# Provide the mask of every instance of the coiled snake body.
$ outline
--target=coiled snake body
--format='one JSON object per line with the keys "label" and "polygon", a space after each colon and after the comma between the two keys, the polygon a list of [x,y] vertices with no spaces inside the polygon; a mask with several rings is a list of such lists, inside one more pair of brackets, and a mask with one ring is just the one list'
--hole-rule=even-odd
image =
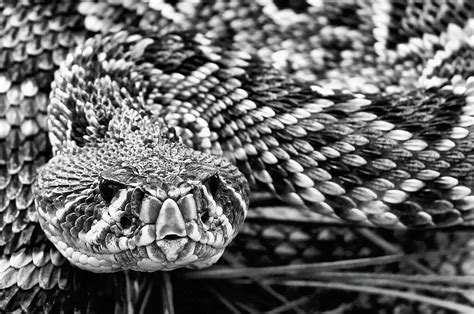
{"label": "coiled snake body", "polygon": [[[474,6],[468,2],[350,1],[339,3],[260,1],[254,3],[217,1],[213,3],[111,1],[102,3],[2,3],[0,61],[0,223],[2,309],[27,309],[72,302],[68,293],[80,290],[71,278],[80,272],[68,264],[93,272],[150,271],[206,267],[216,262],[242,225],[249,206],[249,192],[267,191],[291,206],[286,215],[313,222],[317,213],[359,225],[394,228],[451,226],[469,221],[474,210],[473,177],[474,81],[471,76],[474,39]],[[277,217],[277,209],[271,210],[267,217]],[[260,211],[249,210],[254,219]]]}

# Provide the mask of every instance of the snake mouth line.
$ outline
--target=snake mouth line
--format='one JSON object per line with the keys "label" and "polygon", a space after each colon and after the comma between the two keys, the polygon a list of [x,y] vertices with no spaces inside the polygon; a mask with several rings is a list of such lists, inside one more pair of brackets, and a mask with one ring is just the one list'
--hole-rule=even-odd
{"label": "snake mouth line", "polygon": [[200,242],[196,242],[189,238],[185,237],[174,240],[159,240],[145,246],[139,246],[131,250],[124,251],[117,253],[104,253],[82,252],[69,246],[64,242],[58,239],[53,235],[49,235],[50,239],[64,256],[77,267],[94,272],[112,272],[127,269],[138,271],[146,271],[171,270],[182,267],[197,268],[201,268],[209,266],[215,263],[220,257],[224,251],[224,247],[216,247],[206,244]]}

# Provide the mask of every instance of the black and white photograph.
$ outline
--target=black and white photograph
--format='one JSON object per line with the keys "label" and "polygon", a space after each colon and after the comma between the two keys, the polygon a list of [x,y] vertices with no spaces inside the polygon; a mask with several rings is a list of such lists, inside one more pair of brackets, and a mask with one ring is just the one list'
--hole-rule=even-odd
{"label": "black and white photograph", "polygon": [[251,313],[282,314],[397,313],[474,313],[474,0],[0,0],[0,313],[228,314]]}

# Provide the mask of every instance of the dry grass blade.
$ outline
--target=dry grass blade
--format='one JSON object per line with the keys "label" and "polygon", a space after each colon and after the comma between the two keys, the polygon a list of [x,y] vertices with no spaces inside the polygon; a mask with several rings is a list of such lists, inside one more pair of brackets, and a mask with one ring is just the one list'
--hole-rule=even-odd
{"label": "dry grass blade", "polygon": [[[346,282],[354,284],[361,284],[373,286],[385,286],[409,289],[423,290],[437,293],[441,292],[446,293],[455,293],[462,294],[471,292],[469,289],[456,287],[457,286],[463,286],[474,287],[474,279],[467,276],[437,276],[413,275],[413,276],[393,274],[346,272],[325,272],[307,276],[289,276],[282,280],[302,280],[306,281],[317,280],[317,281]],[[276,282],[276,279],[270,282]]]}
{"label": "dry grass blade", "polygon": [[448,293],[455,293],[460,294],[469,292],[469,290],[450,286],[440,285],[423,284],[417,283],[396,281],[392,280],[378,279],[363,279],[361,280],[355,279],[348,281],[357,284],[376,286],[394,287],[415,290],[422,290],[431,292],[438,293],[442,292],[443,294]]}
{"label": "dry grass blade", "polygon": [[125,271],[124,274],[126,286],[126,305],[127,313],[131,314],[134,313],[135,313],[134,308],[134,293],[132,283],[132,279],[131,281],[130,275],[128,271]]}
{"label": "dry grass blade", "polygon": [[153,286],[150,282],[144,289],[144,292],[142,298],[142,299],[139,303],[139,314],[143,314],[146,313],[146,308],[150,299],[151,294],[152,292]]}
{"label": "dry grass blade", "polygon": [[162,313],[167,314],[174,314],[173,293],[172,285],[170,277],[170,274],[166,272],[162,272],[160,273],[161,281],[161,285],[162,307]]}
{"label": "dry grass blade", "polygon": [[306,296],[293,301],[291,301],[289,302],[273,309],[270,311],[264,312],[267,314],[275,314],[287,311],[294,308],[296,306],[301,305],[307,303],[310,299],[311,298]]}
{"label": "dry grass blade", "polygon": [[241,312],[232,304],[232,302],[225,297],[215,289],[208,287],[209,291],[216,296],[219,301],[229,310],[229,313],[238,314]]}
{"label": "dry grass blade", "polygon": [[[440,308],[461,312],[473,311],[474,307],[467,304],[442,299],[447,294],[462,296],[472,294],[470,289],[474,287],[474,276],[458,275],[437,275],[431,271],[427,274],[420,268],[414,267],[420,274],[399,274],[372,272],[341,271],[371,266],[379,266],[396,263],[414,266],[411,262],[418,264],[418,259],[427,258],[434,255],[449,255],[453,250],[446,249],[413,254],[396,254],[384,256],[328,262],[266,267],[257,267],[217,268],[185,274],[186,278],[199,279],[218,279],[223,280],[232,279],[233,284],[251,284],[252,282],[273,287],[281,286],[290,287],[328,289],[336,289],[349,292],[357,292],[396,298],[422,303]],[[307,295],[301,295],[301,298],[275,306],[269,313],[277,313],[288,310],[297,305],[303,305],[312,299]],[[460,249],[466,252],[471,250],[470,248]],[[443,297],[436,297],[438,293],[443,293]],[[427,294],[419,292],[424,290]],[[459,248],[455,252],[460,253]]]}
{"label": "dry grass blade", "polygon": [[204,279],[202,278],[226,279],[244,277],[252,277],[267,276],[284,275],[298,273],[308,273],[335,270],[359,268],[366,266],[384,265],[397,262],[405,261],[409,258],[419,257],[420,254],[396,254],[384,256],[330,262],[312,263],[280,266],[264,267],[248,267],[230,268],[224,267],[187,273],[185,276],[190,279]]}
{"label": "dry grass blade", "polygon": [[[261,278],[251,278],[251,280],[265,291],[270,295],[278,300],[283,304],[289,304],[290,302],[286,297],[277,292],[270,286],[262,282]],[[228,252],[224,254],[223,259],[227,261],[228,263],[234,267],[240,267],[244,266],[233,255]],[[298,306],[298,304],[294,304],[291,308],[294,312],[300,314],[304,314],[305,312],[301,309]]]}
{"label": "dry grass blade", "polygon": [[[432,275],[419,275],[415,274],[411,275],[400,274],[380,273],[349,272],[323,272],[310,276],[306,276],[305,279],[326,278],[332,278],[336,279],[343,278],[350,278],[364,280],[386,280],[401,281],[417,283],[428,283],[433,284],[433,283],[453,285],[465,285],[474,287],[474,276]],[[299,278],[303,279],[301,275]]]}
{"label": "dry grass blade", "polygon": [[[388,241],[382,238],[378,233],[373,230],[371,230],[364,228],[359,228],[356,232],[370,241],[377,246],[383,249],[386,253],[391,254],[399,254],[406,253],[402,249],[395,244]],[[412,260],[407,260],[407,264],[408,264],[418,271],[427,274],[433,273],[433,271],[426,267],[422,265],[415,259],[410,259]]]}
{"label": "dry grass blade", "polygon": [[295,280],[275,281],[270,280],[266,282],[287,286],[308,287],[331,289],[335,289],[349,291],[360,292],[372,294],[381,295],[419,302],[432,305],[437,307],[464,313],[471,313],[474,311],[474,307],[468,306],[454,302],[444,300],[412,292],[407,292],[391,289],[369,286],[371,285],[366,285],[342,283],[313,281],[301,281]]}

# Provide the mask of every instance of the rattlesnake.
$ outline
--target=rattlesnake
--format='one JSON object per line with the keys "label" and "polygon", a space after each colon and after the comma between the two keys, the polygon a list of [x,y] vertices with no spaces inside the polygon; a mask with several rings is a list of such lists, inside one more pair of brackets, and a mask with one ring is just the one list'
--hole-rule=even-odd
{"label": "rattlesnake", "polygon": [[451,226],[469,221],[474,210],[472,154],[474,84],[471,69],[474,28],[474,6],[468,2],[365,1],[292,3],[263,1],[254,2],[143,2],[125,1],[36,4],[28,2],[1,4],[0,106],[1,279],[2,309],[31,309],[74,303],[71,293],[80,293],[80,272],[76,267],[95,272],[172,270],[179,267],[202,268],[215,263],[239,230],[248,211],[249,192],[267,191],[291,206],[286,213],[314,222],[317,213],[359,225],[392,228]]}

